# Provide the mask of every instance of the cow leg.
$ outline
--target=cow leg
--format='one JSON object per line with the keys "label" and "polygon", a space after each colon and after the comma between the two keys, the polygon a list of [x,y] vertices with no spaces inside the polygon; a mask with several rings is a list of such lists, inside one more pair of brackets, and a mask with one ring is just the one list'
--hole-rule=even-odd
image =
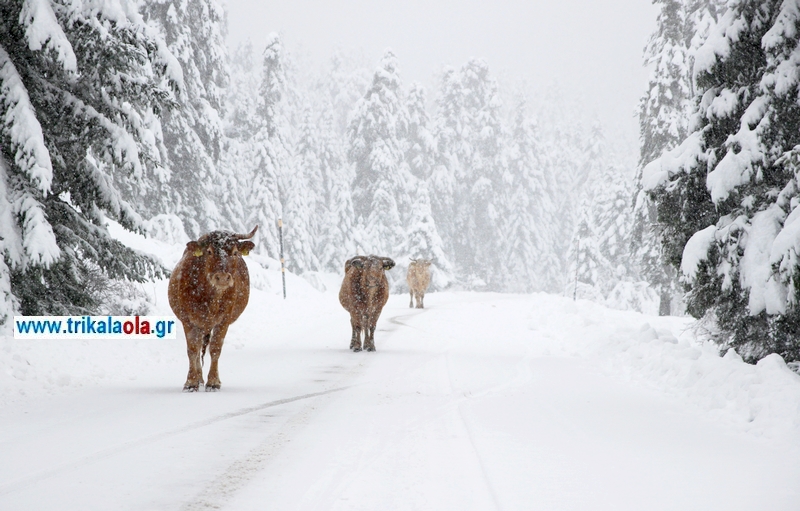
{"label": "cow leg", "polygon": [[228,327],[227,325],[217,325],[212,331],[209,343],[209,351],[211,362],[208,374],[207,383],[205,387],[206,391],[215,391],[220,389],[221,383],[218,372],[218,362],[221,352],[224,340]]}
{"label": "cow leg", "polygon": [[365,334],[364,349],[369,352],[373,352],[376,351],[374,341],[374,334],[376,327],[377,318],[375,318],[374,321],[365,321],[366,326],[365,330]]}
{"label": "cow leg", "polygon": [[185,392],[194,392],[199,389],[199,385],[203,383],[202,370],[202,360],[204,349],[203,343],[204,339],[203,333],[198,329],[189,325],[185,325],[185,334],[187,345],[187,352],[189,360],[189,370],[183,390]]}
{"label": "cow leg", "polygon": [[409,308],[413,308],[414,304],[414,294],[412,290],[410,290],[410,299]]}
{"label": "cow leg", "polygon": [[351,320],[352,334],[351,338],[350,349],[357,352],[362,350],[361,339],[361,327],[355,318],[351,316]]}
{"label": "cow leg", "polygon": [[424,298],[424,293],[418,293],[417,296],[417,308],[424,308],[423,302]]}

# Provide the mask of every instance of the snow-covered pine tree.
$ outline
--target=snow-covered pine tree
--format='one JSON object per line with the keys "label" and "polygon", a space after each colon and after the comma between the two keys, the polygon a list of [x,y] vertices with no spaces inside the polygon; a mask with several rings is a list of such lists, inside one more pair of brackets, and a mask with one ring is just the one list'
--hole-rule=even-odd
{"label": "snow-covered pine tree", "polygon": [[[406,99],[406,110],[408,114],[408,127],[403,142],[406,165],[414,177],[408,181],[411,189],[407,190],[412,202],[403,247],[399,252],[415,259],[428,259],[433,262],[436,278],[432,285],[441,288],[448,285],[453,279],[451,264],[445,252],[442,239],[438,232],[432,213],[429,187],[426,180],[430,179],[436,159],[436,141],[428,127],[429,119],[426,109],[427,103],[425,89],[417,82],[411,84]],[[401,267],[407,267],[407,260],[399,261]]]}
{"label": "snow-covered pine tree", "polygon": [[579,281],[594,287],[594,294],[603,298],[613,285],[614,272],[612,264],[601,251],[602,237],[603,233],[602,228],[598,223],[598,200],[604,193],[603,188],[609,185],[605,181],[610,159],[609,149],[603,133],[602,126],[595,120],[591,126],[590,132],[572,150],[578,150],[580,157],[577,168],[566,169],[566,175],[562,176],[562,182],[571,183],[569,195],[573,204],[581,204],[580,208],[569,207],[564,213],[573,217],[574,236],[570,241],[567,263],[574,269],[576,247],[580,246],[579,256],[582,262],[579,271]]}
{"label": "snow-covered pine tree", "polygon": [[575,288],[577,284],[577,297],[601,302],[605,300],[604,283],[610,282],[613,278],[613,268],[611,264],[603,255],[599,245],[600,236],[593,215],[592,206],[588,201],[584,201],[580,210],[575,233],[572,238],[573,244],[567,253],[570,263],[568,267],[571,278],[567,283],[565,294],[576,293]]}
{"label": "snow-covered pine tree", "polygon": [[334,122],[335,132],[347,140],[352,115],[357,105],[371,85],[373,79],[372,66],[363,55],[345,52],[338,48],[331,57],[328,72],[315,85],[315,89],[320,90],[325,99],[321,104],[330,107]]}
{"label": "snow-covered pine tree", "polygon": [[778,353],[788,360],[800,360],[800,322],[797,247],[798,188],[795,149],[800,144],[798,88],[799,67],[797,61],[800,15],[795,2],[734,0],[710,29],[707,37],[696,53],[694,73],[697,90],[698,112],[692,124],[694,130],[680,145],[645,167],[643,181],[658,205],[659,221],[665,224],[664,245],[667,258],[681,271],[689,289],[686,308],[693,316],[715,320],[722,349],[734,346],[747,360],[755,361],[770,353]]}
{"label": "snow-covered pine tree", "polygon": [[511,130],[506,150],[507,169],[504,178],[504,189],[506,209],[503,219],[504,243],[503,252],[503,265],[506,281],[503,289],[513,292],[528,292],[558,289],[562,281],[562,270],[559,259],[553,249],[553,244],[546,237],[548,227],[553,220],[553,207],[544,168],[537,145],[535,123],[527,117],[527,100],[524,94],[516,96]]}
{"label": "snow-covered pine tree", "polygon": [[248,209],[250,214],[247,224],[259,224],[261,228],[257,243],[263,254],[275,258],[279,257],[279,246],[277,230],[277,220],[282,216],[281,171],[286,168],[288,161],[289,134],[282,102],[287,82],[285,59],[287,58],[285,50],[278,34],[272,33],[268,38],[266,48],[263,53],[263,64],[256,111],[257,115],[257,128],[254,136],[247,143],[247,154],[253,156],[250,165],[252,179],[249,191]]}
{"label": "snow-covered pine tree", "polygon": [[640,164],[645,165],[659,156],[666,150],[673,148],[685,138],[692,109],[693,89],[692,85],[690,47],[694,31],[690,28],[691,18],[686,10],[685,0],[653,0],[660,8],[656,30],[650,38],[645,48],[644,54],[645,66],[651,69],[648,90],[639,102],[640,144]]}
{"label": "snow-covered pine tree", "polygon": [[[609,292],[621,281],[635,281],[637,277],[630,264],[632,257],[630,249],[631,243],[632,210],[630,200],[632,193],[633,173],[631,169],[633,165],[626,167],[620,163],[608,163],[591,186],[596,189],[592,205],[592,215],[597,235],[597,247],[604,260],[609,264],[607,273],[610,278],[599,283],[604,297],[608,297]],[[612,156],[607,160],[614,162],[616,158]]]}
{"label": "snow-covered pine tree", "polygon": [[641,180],[643,167],[667,150],[672,149],[686,137],[693,104],[693,92],[691,70],[691,47],[694,34],[694,18],[685,0],[654,0],[660,9],[656,29],[645,48],[645,65],[652,68],[648,88],[639,105],[640,141],[640,159],[633,202],[634,208],[631,241],[639,276],[650,284],[660,296],[659,315],[670,315],[672,298],[677,291],[677,274],[665,260],[662,252],[660,236],[661,227],[657,223],[656,207],[642,188]]}
{"label": "snow-covered pine tree", "polygon": [[238,232],[249,231],[253,226],[247,224],[250,214],[248,202],[252,191],[254,171],[253,161],[256,153],[254,138],[259,126],[257,110],[260,75],[257,71],[260,66],[254,55],[252,43],[247,41],[238,46],[229,56],[229,68],[230,72],[229,85],[226,90],[225,117],[223,121],[224,135],[222,139],[223,144],[214,185],[214,196],[222,207],[223,224]]}
{"label": "snow-covered pine tree", "polygon": [[139,281],[164,274],[158,262],[128,248],[110,237],[104,221],[109,216],[131,230],[141,227],[141,216],[124,200],[114,184],[120,175],[142,187],[153,186],[149,178],[159,172],[162,155],[158,114],[171,100],[172,92],[183,85],[180,67],[163,40],[142,21],[132,0],[98,4],[53,2],[46,0],[0,3],[0,118],[0,148],[2,160],[2,254],[9,272],[0,267],[0,284],[9,283],[22,314],[79,314],[96,310],[97,303],[84,282],[90,274]]}
{"label": "snow-covered pine tree", "polygon": [[502,253],[502,231],[501,220],[504,213],[502,199],[504,166],[503,155],[504,134],[500,114],[500,102],[497,83],[490,75],[487,63],[480,59],[471,59],[459,69],[461,118],[455,121],[462,130],[456,139],[458,166],[455,170],[455,196],[454,238],[453,242],[455,265],[469,278],[471,285],[499,290],[502,286],[501,258],[496,256]]}
{"label": "snow-covered pine tree", "polygon": [[251,138],[260,124],[258,118],[258,111],[260,74],[256,71],[260,66],[255,57],[252,42],[248,40],[237,46],[229,57],[229,66],[230,74],[229,85],[226,91],[227,100],[224,109],[225,113],[224,128],[226,137],[243,140]]}
{"label": "snow-covered pine tree", "polygon": [[299,274],[311,270],[319,270],[321,266],[316,251],[315,241],[320,235],[320,213],[324,214],[324,185],[320,159],[317,155],[318,145],[315,124],[310,107],[306,106],[304,120],[299,129],[299,138],[285,180],[286,185],[285,192],[285,250],[288,269]]}
{"label": "snow-covered pine tree", "polygon": [[437,112],[434,124],[434,138],[435,144],[433,168],[429,181],[432,214],[443,242],[445,253],[451,256],[452,262],[454,251],[454,240],[456,236],[455,218],[456,212],[456,176],[461,173],[459,155],[461,131],[462,99],[461,85],[457,71],[450,67],[445,67],[441,79],[437,103]]}
{"label": "snow-covered pine tree", "polygon": [[409,88],[406,100],[406,110],[408,114],[408,126],[405,141],[405,158],[411,172],[415,177],[425,180],[430,177],[436,157],[435,153],[436,142],[429,128],[429,117],[426,110],[427,106],[425,87],[414,81]]}
{"label": "snow-covered pine tree", "polygon": [[539,108],[535,111],[540,127],[540,159],[545,170],[545,177],[549,185],[550,197],[553,207],[552,221],[546,226],[550,248],[560,259],[560,268],[566,270],[557,289],[562,290],[565,283],[574,283],[574,251],[577,241],[564,233],[575,233],[580,215],[586,181],[587,157],[592,158],[592,152],[586,149],[594,146],[586,142],[591,138],[586,128],[584,108],[573,100],[564,97],[559,90],[551,87],[539,100]]}
{"label": "snow-covered pine tree", "polygon": [[318,238],[315,252],[318,256],[323,271],[343,272],[344,262],[356,253],[356,243],[354,237],[354,215],[351,190],[354,172],[344,153],[343,138],[338,134],[332,109],[323,111],[321,124],[322,132],[320,137],[319,154],[320,166],[322,177],[324,202],[320,213],[320,234]]}
{"label": "snow-covered pine tree", "polygon": [[410,209],[409,183],[413,177],[404,162],[402,139],[407,129],[407,120],[401,93],[396,56],[391,50],[386,50],[375,72],[372,84],[358,104],[349,129],[349,159],[355,166],[355,179],[353,185],[353,206],[358,228],[361,233],[361,245],[363,249],[381,255],[392,256],[402,243]]}
{"label": "snow-covered pine tree", "polygon": [[414,259],[426,259],[432,261],[435,278],[431,281],[434,288],[441,289],[449,285],[453,280],[453,269],[448,257],[443,248],[443,242],[438,232],[432,215],[428,185],[426,181],[419,179],[414,179],[415,189],[412,194],[413,198],[413,203],[409,218],[408,226],[403,244],[397,253],[404,259],[398,262],[401,267],[408,267],[407,258]]}
{"label": "snow-covered pine tree", "polygon": [[222,4],[216,0],[175,1],[171,0],[147,0],[143,3],[144,19],[164,37],[172,54],[177,58],[183,71],[184,89],[178,100],[178,107],[165,110],[162,121],[164,142],[168,154],[169,180],[142,200],[134,196],[131,200],[141,204],[143,211],[150,215],[167,212],[176,214],[183,222],[187,234],[195,239],[201,234],[222,226],[221,212],[214,195],[217,172],[223,141],[224,92],[229,77],[225,39],[225,13]]}

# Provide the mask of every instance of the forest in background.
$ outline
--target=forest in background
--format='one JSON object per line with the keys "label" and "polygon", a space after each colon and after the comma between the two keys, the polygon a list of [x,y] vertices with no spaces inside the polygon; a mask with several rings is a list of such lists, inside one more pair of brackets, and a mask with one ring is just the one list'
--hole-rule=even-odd
{"label": "forest in background", "polygon": [[[644,50],[653,76],[640,104],[641,148],[638,161],[577,103],[557,94],[497,80],[487,62],[477,58],[442,69],[432,90],[403,80],[402,64],[389,49],[376,64],[345,51],[334,51],[326,66],[312,66],[286,48],[278,34],[270,35],[264,48],[246,44],[229,53],[225,45],[225,11],[218,1],[121,0],[99,4],[28,0],[0,5],[0,245],[1,315],[118,312],[127,284],[168,275],[158,260],[123,246],[107,234],[107,219],[167,241],[181,242],[213,229],[247,231],[258,223],[257,252],[278,258],[277,218],[284,218],[287,267],[298,274],[311,271],[341,272],[345,260],[358,252],[392,256],[402,269],[411,257],[433,259],[436,288],[522,292],[572,293],[617,307],[664,314],[690,312],[723,348],[735,347],[750,361],[775,351],[789,360],[798,360],[797,267],[795,155],[797,142],[798,10],[795,2],[659,0],[658,28]],[[403,278],[394,277],[394,291],[402,290]]]}

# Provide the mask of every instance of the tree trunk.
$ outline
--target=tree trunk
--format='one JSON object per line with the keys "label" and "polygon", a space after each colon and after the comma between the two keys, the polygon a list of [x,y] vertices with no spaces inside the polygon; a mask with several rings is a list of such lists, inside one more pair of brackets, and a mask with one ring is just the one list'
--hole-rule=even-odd
{"label": "tree trunk", "polygon": [[659,316],[667,316],[671,315],[671,293],[667,290],[662,290],[660,294]]}

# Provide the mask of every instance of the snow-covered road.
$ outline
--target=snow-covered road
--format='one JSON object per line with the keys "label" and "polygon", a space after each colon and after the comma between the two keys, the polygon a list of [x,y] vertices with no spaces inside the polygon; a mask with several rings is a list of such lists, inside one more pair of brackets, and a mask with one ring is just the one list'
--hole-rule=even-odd
{"label": "snow-covered road", "polygon": [[542,294],[526,296],[477,293],[438,293],[427,296],[425,310],[409,309],[406,296],[392,296],[379,323],[375,353],[349,352],[349,320],[332,293],[310,293],[284,301],[272,294],[255,291],[246,313],[230,330],[220,363],[222,392],[181,394],[187,367],[183,341],[56,343],[50,340],[24,346],[6,338],[1,346],[11,395],[0,411],[0,510],[204,510],[617,510],[800,510],[800,379],[773,360],[749,367],[732,356],[723,359],[693,342],[686,318],[654,318]]}

